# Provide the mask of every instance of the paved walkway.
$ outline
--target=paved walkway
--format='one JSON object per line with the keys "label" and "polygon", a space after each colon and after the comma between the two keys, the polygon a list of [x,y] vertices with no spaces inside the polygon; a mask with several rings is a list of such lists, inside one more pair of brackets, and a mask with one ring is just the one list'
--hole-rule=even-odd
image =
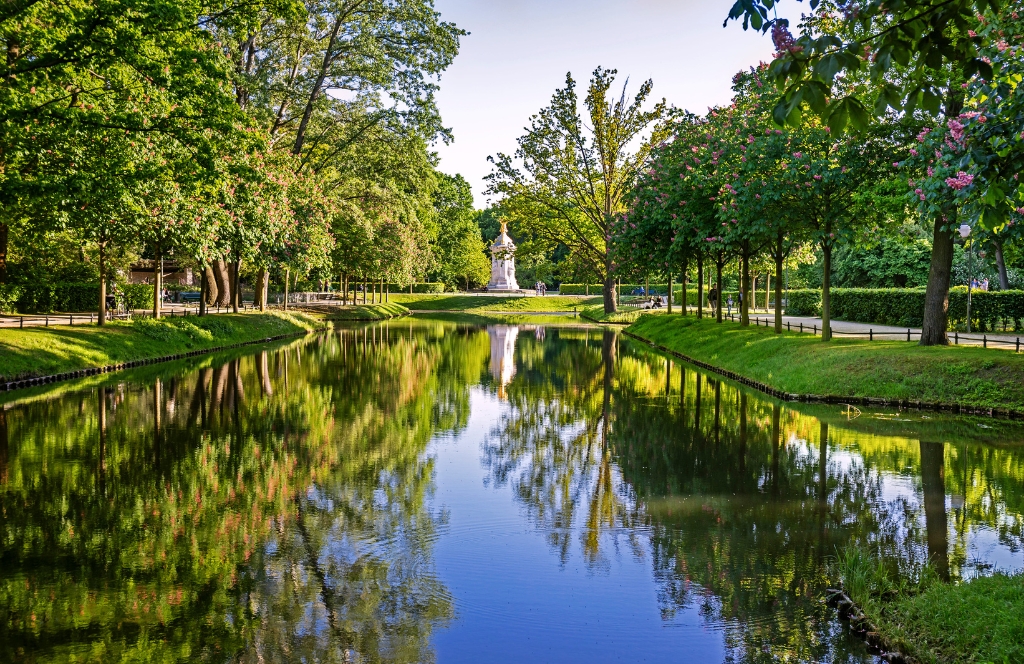
{"label": "paved walkway", "polygon": [[[875,324],[840,321],[833,320],[831,324],[833,335],[837,338],[857,338],[887,340],[920,341],[921,329]],[[972,345],[1015,350],[1020,350],[1024,334],[1010,331],[991,333],[949,333],[950,342],[959,345]],[[822,321],[820,317],[784,316],[783,323],[790,331],[799,331],[802,324],[804,333],[821,334]],[[759,312],[751,314],[752,324],[756,324],[774,326],[774,313]],[[738,321],[739,315],[734,313],[733,318]]]}

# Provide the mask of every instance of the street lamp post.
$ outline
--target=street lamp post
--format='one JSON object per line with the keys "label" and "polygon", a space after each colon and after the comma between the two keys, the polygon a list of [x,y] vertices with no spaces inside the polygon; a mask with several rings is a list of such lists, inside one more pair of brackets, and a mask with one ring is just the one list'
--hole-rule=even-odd
{"label": "street lamp post", "polygon": [[[971,333],[971,301],[973,274],[973,241],[970,248],[970,254],[968,268],[968,289],[967,312],[967,332]],[[972,229],[970,225],[966,224],[962,224],[959,228],[959,232],[962,239],[966,242],[971,233]]]}

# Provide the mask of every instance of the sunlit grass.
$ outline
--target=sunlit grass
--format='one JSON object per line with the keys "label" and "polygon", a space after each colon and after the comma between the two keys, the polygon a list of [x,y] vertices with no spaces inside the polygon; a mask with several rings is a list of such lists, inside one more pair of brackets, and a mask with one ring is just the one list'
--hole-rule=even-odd
{"label": "sunlit grass", "polygon": [[0,382],[65,372],[230,345],[311,330],[323,324],[315,318],[300,312],[269,312],[164,318],[159,320],[137,319],[132,322],[113,322],[105,326],[58,326],[0,330]]}
{"label": "sunlit grass", "polygon": [[340,321],[366,321],[385,320],[410,314],[408,307],[390,302],[388,303],[347,306],[334,308],[326,312],[326,319]]}
{"label": "sunlit grass", "polygon": [[875,397],[1024,410],[1024,355],[1008,351],[964,346],[922,347],[913,342],[836,339],[826,343],[811,335],[795,333],[774,334],[772,328],[742,327],[737,323],[723,323],[680,316],[651,315],[642,317],[628,329],[636,334],[693,358],[742,375],[789,393],[840,396]]}
{"label": "sunlit grass", "polygon": [[833,565],[833,571],[846,593],[863,611],[887,643],[920,662],[959,664],[990,662],[1024,662],[1024,574],[997,574],[961,582],[944,583],[929,564],[911,568],[882,560],[858,548],[851,548],[839,554]]}
{"label": "sunlit grass", "polygon": [[401,304],[413,310],[484,312],[570,312],[601,302],[601,297],[549,296],[521,296],[515,295],[505,296],[442,294],[390,294],[389,301]]}

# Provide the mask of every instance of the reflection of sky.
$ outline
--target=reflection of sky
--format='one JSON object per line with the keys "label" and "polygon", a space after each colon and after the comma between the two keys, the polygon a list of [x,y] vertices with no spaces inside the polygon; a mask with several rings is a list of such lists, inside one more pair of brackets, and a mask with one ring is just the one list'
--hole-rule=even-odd
{"label": "reflection of sky", "polygon": [[458,436],[436,439],[431,448],[437,459],[435,504],[451,516],[434,549],[438,577],[453,595],[457,616],[450,628],[434,634],[438,662],[526,661],[531,662],[679,661],[721,662],[726,654],[721,630],[704,625],[696,607],[677,612],[671,620],[662,619],[649,557],[637,558],[628,546],[616,547],[610,534],[605,563],[598,569],[586,564],[577,546],[563,566],[545,538],[527,518],[508,485],[496,489],[485,485],[480,447],[506,408],[495,396],[474,387],[471,392],[471,413],[468,425]]}

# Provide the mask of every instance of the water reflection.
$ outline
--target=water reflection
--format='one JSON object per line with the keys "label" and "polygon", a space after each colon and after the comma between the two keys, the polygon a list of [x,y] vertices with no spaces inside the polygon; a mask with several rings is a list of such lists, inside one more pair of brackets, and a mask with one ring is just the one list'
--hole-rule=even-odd
{"label": "water reflection", "polygon": [[[565,660],[583,657],[579,639],[591,638],[566,620],[602,577],[621,576],[632,611],[601,631],[606,655],[635,652],[628,639],[640,629],[640,603],[652,604],[662,624],[679,626],[696,616],[704,628],[686,636],[734,661],[870,661],[861,643],[848,637],[820,600],[830,556],[845,546],[858,545],[910,565],[930,561],[945,579],[1024,567],[1024,432],[1013,423],[897,413],[853,414],[834,408],[781,404],[640,348],[609,329],[408,322],[362,327],[297,342],[95,379],[20,396],[0,410],[0,661],[433,661],[439,635],[464,647],[465,658],[515,659],[516,650],[476,652],[459,635],[472,618],[494,632],[524,630],[513,641],[545,638],[543,653]],[[500,597],[502,580],[470,569],[500,554],[501,538],[522,531],[521,522],[544,541],[545,556],[518,560],[539,579],[550,564],[568,574],[581,565],[586,575],[571,592],[548,584],[529,605],[548,632],[497,620],[490,608],[459,603],[467,579]],[[438,563],[438,543],[466,536],[447,527],[453,513],[473,515],[489,494],[515,504],[514,521],[484,516],[478,557],[452,565]],[[480,436],[468,430],[472,407],[494,399],[494,417]],[[472,463],[447,472],[449,485],[438,485],[438,464],[452,464],[463,437]],[[667,632],[661,637],[676,655],[687,640]],[[653,657],[660,646],[651,641],[640,645]]]}

